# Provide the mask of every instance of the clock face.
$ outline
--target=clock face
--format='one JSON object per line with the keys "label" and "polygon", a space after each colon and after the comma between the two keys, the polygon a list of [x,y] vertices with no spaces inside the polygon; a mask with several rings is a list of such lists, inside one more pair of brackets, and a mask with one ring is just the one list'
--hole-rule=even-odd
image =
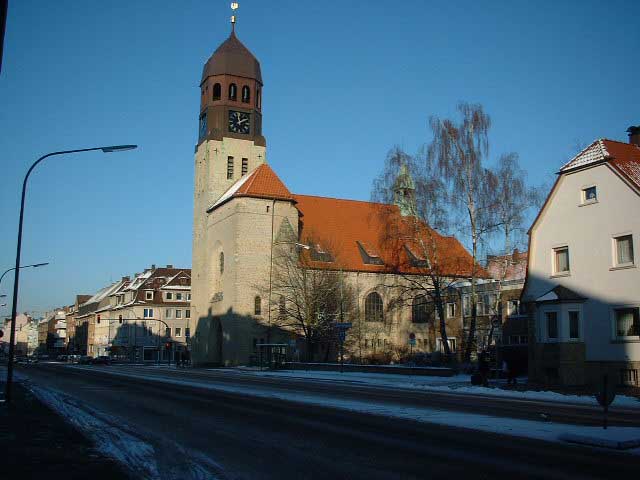
{"label": "clock face", "polygon": [[245,134],[250,134],[250,114],[246,113],[229,110],[229,131],[234,133]]}

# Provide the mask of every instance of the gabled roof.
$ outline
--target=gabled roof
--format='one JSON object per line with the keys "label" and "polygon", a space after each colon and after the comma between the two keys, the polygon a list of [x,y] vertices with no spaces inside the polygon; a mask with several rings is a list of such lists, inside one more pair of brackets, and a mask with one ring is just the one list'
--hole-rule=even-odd
{"label": "gabled roof", "polygon": [[634,144],[615,141],[607,139],[600,139],[595,141],[572,159],[560,169],[560,173],[564,173],[579,168],[598,163],[605,162],[609,164],[636,187],[640,189],[640,147]]}
{"label": "gabled roof", "polygon": [[[424,251],[415,240],[415,228],[410,229],[408,223],[412,217],[402,217],[398,206],[369,202],[303,195],[294,195],[297,207],[301,214],[301,228],[299,236],[301,242],[312,241],[319,242],[335,256],[334,263],[318,262],[308,259],[308,265],[317,268],[342,269],[351,271],[419,273],[424,272],[424,268],[415,268],[408,252],[407,248],[414,252]],[[417,221],[421,232],[430,234],[440,252],[440,270],[451,276],[470,276],[473,269],[472,257],[454,237],[442,236],[421,222]],[[368,255],[381,260],[380,264],[364,262],[362,254],[363,250]],[[401,230],[389,236],[390,225]],[[480,276],[487,275],[480,267],[475,267]],[[302,253],[311,257],[310,252]]]}
{"label": "gabled roof", "polygon": [[295,201],[294,197],[285,185],[270,167],[266,164],[262,164],[249,174],[243,177],[233,184],[207,211],[210,211],[227,202],[232,198],[241,197],[249,197],[290,201]]}
{"label": "gabled roof", "polygon": [[581,302],[587,299],[586,298],[570,289],[561,285],[557,285],[557,286],[547,292],[534,300],[537,302]]}

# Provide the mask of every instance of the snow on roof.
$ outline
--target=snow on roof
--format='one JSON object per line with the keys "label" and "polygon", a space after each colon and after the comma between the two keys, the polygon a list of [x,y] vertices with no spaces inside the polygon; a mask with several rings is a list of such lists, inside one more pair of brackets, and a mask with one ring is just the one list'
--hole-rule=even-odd
{"label": "snow on roof", "polygon": [[90,298],[84,303],[81,305],[86,305],[99,302],[118,288],[119,288],[122,282],[119,281],[105,287],[100,290]]}
{"label": "snow on roof", "polygon": [[233,196],[236,192],[252,175],[245,175],[230,187],[215,203],[210,206],[207,210],[208,211],[214,208],[223,203]]}
{"label": "snow on roof", "polygon": [[561,168],[560,171],[564,171],[568,169],[586,165],[600,161],[610,157],[610,155],[602,139],[600,139],[595,141],[590,145],[584,149]]}

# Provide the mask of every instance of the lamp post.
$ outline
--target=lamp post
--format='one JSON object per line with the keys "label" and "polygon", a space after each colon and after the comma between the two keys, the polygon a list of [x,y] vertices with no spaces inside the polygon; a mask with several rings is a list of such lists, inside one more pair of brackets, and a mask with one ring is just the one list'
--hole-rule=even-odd
{"label": "lamp post", "polygon": [[137,148],[137,145],[118,145],[116,146],[108,146],[69,150],[49,153],[41,157],[34,162],[28,170],[23,181],[18,230],[18,235],[16,253],[16,262],[14,270],[13,298],[12,311],[11,317],[12,321],[10,334],[9,357],[7,367],[7,379],[5,389],[5,401],[10,404],[11,400],[13,369],[13,362],[16,316],[18,297],[19,278],[24,210],[27,182],[31,173],[37,165],[45,159],[49,157],[60,155],[101,150],[104,153],[109,153],[130,150]]}

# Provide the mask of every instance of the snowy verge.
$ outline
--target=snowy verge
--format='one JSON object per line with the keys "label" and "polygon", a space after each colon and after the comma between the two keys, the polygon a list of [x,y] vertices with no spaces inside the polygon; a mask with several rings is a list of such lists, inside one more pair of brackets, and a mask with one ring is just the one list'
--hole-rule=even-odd
{"label": "snowy verge", "polygon": [[[58,413],[70,423],[89,437],[97,451],[117,461],[133,474],[133,478],[147,480],[215,479],[223,469],[220,465],[201,453],[193,450],[187,451],[178,444],[161,445],[162,449],[172,452],[169,457],[145,440],[123,421],[107,415],[85,405],[65,394],[51,389],[29,384],[30,391],[42,402]],[[178,464],[167,464],[167,458],[177,459]]]}
{"label": "snowy verge", "polygon": [[[230,393],[300,403],[355,412],[389,417],[445,426],[469,429],[492,433],[553,442],[563,442],[563,435],[569,434],[573,435],[592,436],[602,429],[592,427],[500,417],[428,408],[407,406],[371,401],[347,400],[316,394],[284,392],[263,387],[257,388],[208,383],[207,382],[145,375],[141,373],[108,370],[108,374],[177,385],[189,386]],[[630,427],[609,427],[610,435],[623,438],[636,437],[640,438],[640,428]],[[640,455],[640,447],[626,451]]]}
{"label": "snowy verge", "polygon": [[[595,406],[599,405],[594,396],[580,395],[571,395],[550,391],[528,391],[510,390],[494,387],[471,386],[469,375],[458,375],[450,377],[421,377],[406,375],[395,375],[391,377],[385,374],[346,372],[342,373],[323,371],[262,371],[251,369],[228,369],[228,371],[234,370],[248,375],[289,378],[298,380],[331,381],[418,390],[519,399]],[[640,408],[640,401],[633,397],[618,395],[611,406],[615,407]]]}

